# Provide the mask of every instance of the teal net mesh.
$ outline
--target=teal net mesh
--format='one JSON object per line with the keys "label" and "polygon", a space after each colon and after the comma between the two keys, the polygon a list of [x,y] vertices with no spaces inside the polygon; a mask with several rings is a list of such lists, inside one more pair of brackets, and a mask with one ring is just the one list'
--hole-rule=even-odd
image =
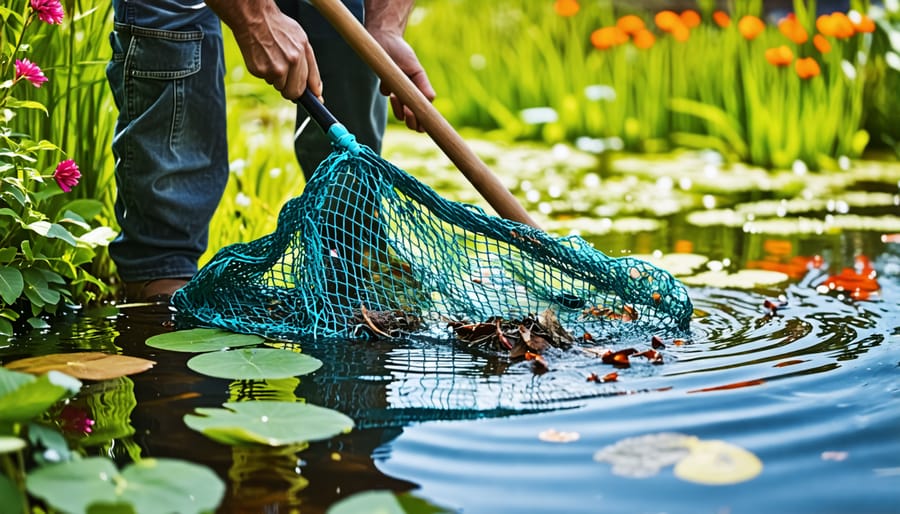
{"label": "teal net mesh", "polygon": [[289,341],[327,337],[371,337],[371,320],[381,320],[379,334],[392,336],[420,333],[432,336],[452,335],[448,320],[478,323],[499,319],[514,320],[552,309],[563,328],[582,338],[584,332],[598,338],[623,328],[658,333],[684,332],[688,327],[693,308],[685,287],[665,271],[637,258],[610,258],[579,237],[555,237],[533,227],[492,216],[477,207],[448,200],[363,145],[334,144],[334,151],[318,168],[301,195],[283,205],[275,232],[251,242],[234,244],[221,249],[172,300],[179,313],[193,323]]}

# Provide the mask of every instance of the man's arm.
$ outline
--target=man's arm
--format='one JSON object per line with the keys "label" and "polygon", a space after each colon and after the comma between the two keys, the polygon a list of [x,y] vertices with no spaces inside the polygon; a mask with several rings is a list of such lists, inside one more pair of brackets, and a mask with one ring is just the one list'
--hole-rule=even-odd
{"label": "man's arm", "polygon": [[273,0],[207,0],[206,3],[232,31],[239,46],[247,68],[252,74],[265,80],[281,92],[282,96],[291,100],[297,99],[307,87],[317,96],[322,96],[322,84],[314,54],[306,34],[297,22],[282,13]]}
{"label": "man's arm", "polygon": [[[413,50],[403,37],[409,15],[414,5],[414,0],[365,0],[365,27],[391,58],[410,79],[429,101],[434,99],[435,93],[422,66]],[[382,93],[389,95],[394,115],[411,129],[419,131],[423,130],[412,111],[406,106],[390,91],[385,90],[383,84]]]}

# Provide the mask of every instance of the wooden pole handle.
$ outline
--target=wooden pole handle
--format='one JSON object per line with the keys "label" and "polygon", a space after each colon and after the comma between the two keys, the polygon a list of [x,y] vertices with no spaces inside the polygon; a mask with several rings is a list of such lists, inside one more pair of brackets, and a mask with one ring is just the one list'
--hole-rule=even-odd
{"label": "wooden pole handle", "polygon": [[525,209],[429,101],[344,5],[338,0],[311,0],[312,4],[331,24],[399,99],[411,109],[428,134],[482,196],[501,217],[539,228]]}

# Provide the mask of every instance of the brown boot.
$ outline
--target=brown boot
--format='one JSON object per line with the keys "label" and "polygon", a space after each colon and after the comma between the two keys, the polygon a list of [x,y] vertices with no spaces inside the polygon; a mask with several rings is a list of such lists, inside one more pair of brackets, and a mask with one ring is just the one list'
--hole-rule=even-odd
{"label": "brown boot", "polygon": [[185,285],[189,280],[189,278],[164,278],[138,282],[126,282],[124,285],[124,301],[131,302],[168,301],[176,291]]}

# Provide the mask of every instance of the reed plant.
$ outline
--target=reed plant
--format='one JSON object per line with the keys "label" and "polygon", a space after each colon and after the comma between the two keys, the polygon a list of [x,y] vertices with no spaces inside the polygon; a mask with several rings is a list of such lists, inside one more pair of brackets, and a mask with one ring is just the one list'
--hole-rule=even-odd
{"label": "reed plant", "polygon": [[[676,146],[696,146],[716,149],[728,158],[771,167],[787,167],[800,160],[811,168],[834,168],[839,157],[858,157],[869,139],[865,129],[867,78],[872,60],[872,32],[876,30],[866,2],[854,2],[851,12],[817,15],[815,1],[795,0],[793,12],[780,19],[764,19],[760,0],[736,0],[727,11],[716,11],[714,2],[700,1],[697,9],[652,13],[614,4],[558,0],[539,2],[483,2],[433,0],[422,3],[407,32],[439,93],[438,106],[453,123],[499,129],[512,138],[541,138],[550,142],[584,136],[621,139],[627,149],[650,152]],[[479,17],[465,17],[465,29],[452,21],[477,9]],[[881,30],[893,31],[892,25],[884,23]]]}

